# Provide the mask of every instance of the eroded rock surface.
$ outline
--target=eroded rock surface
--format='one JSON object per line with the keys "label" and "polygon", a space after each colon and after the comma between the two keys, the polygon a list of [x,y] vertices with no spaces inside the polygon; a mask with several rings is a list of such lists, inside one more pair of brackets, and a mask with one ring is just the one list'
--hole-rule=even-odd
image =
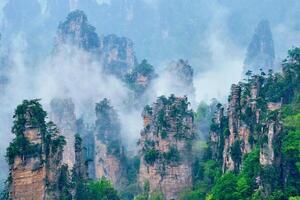
{"label": "eroded rock surface", "polygon": [[161,191],[167,200],[178,199],[179,193],[192,185],[192,170],[189,156],[190,144],[194,137],[193,113],[189,108],[189,104],[186,97],[177,97],[171,96],[170,98],[160,97],[152,107],[146,106],[143,113],[144,124],[144,128],[141,133],[140,145],[141,151],[141,161],[139,173],[139,182],[142,185],[149,181],[150,188],[150,192],[157,191],[155,190]]}

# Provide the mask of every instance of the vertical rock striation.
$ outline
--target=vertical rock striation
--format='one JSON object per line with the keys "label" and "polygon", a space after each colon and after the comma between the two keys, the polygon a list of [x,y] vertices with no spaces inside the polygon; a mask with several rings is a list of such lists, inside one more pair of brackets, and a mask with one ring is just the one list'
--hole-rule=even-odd
{"label": "vertical rock striation", "polygon": [[144,59],[141,63],[137,65],[125,75],[125,82],[127,83],[128,87],[134,91],[136,97],[141,97],[143,94],[149,87],[153,80],[157,75],[155,74],[154,67],[150,64]]}
{"label": "vertical rock striation", "polygon": [[65,142],[63,137],[59,135],[58,129],[56,127],[52,122],[47,123],[45,122],[46,112],[42,110],[41,106],[37,100],[30,101],[24,101],[23,104],[17,107],[14,117],[15,121],[14,120],[13,132],[16,136],[7,149],[7,156],[10,167],[9,187],[10,189],[9,198],[18,200],[30,200],[34,199],[38,200],[47,199],[59,199],[60,191],[58,184],[60,173],[63,146]]}
{"label": "vertical rock striation", "polygon": [[75,162],[75,152],[74,145],[75,141],[74,139],[76,131],[76,124],[75,107],[71,99],[70,98],[66,99],[62,99],[56,98],[51,101],[50,105],[51,109],[50,116],[51,120],[57,125],[62,135],[64,136],[66,141],[66,145],[64,146],[63,159],[63,163],[68,165],[71,170]]}
{"label": "vertical rock striation", "polygon": [[144,128],[141,132],[141,138],[139,142],[141,150],[141,161],[139,173],[139,181],[141,185],[149,182],[151,192],[158,190],[163,193],[164,197],[168,200],[174,199],[178,199],[179,193],[192,185],[192,172],[190,159],[188,155],[191,147],[191,143],[194,137],[193,111],[188,108],[189,104],[186,97],[176,97],[172,96],[168,98],[162,97],[158,98],[157,102],[152,105],[154,107],[146,106],[143,113]]}
{"label": "vertical rock striation", "polygon": [[123,171],[121,162],[123,155],[123,150],[121,145],[120,128],[120,124],[117,113],[111,105],[108,99],[104,99],[96,104],[96,117],[97,117],[95,125],[95,153],[94,157],[95,171],[95,177],[98,179],[102,177],[108,178],[116,187],[120,187]]}
{"label": "vertical rock striation", "polygon": [[75,11],[70,12],[65,21],[59,24],[55,43],[55,50],[59,50],[60,46],[64,44],[72,45],[85,50],[90,51],[97,50],[99,47],[99,38],[96,32],[95,31],[95,27],[91,26],[88,22],[87,16],[86,16],[84,12],[79,10],[75,10]]}
{"label": "vertical rock striation", "polygon": [[55,44],[54,52],[59,52],[60,50],[64,50],[65,45],[75,47],[79,49],[85,50],[93,55],[95,59],[102,63],[104,70],[110,73],[115,75],[120,78],[124,78],[125,74],[137,64],[136,57],[133,48],[133,42],[129,39],[125,37],[119,37],[113,34],[107,35],[100,38],[96,32],[96,28],[89,24],[87,17],[83,11],[79,10],[76,10],[69,13],[65,21],[60,23],[58,27]]}
{"label": "vertical rock striation", "polygon": [[100,40],[100,50],[105,70],[117,76],[117,77],[124,78],[125,74],[137,64],[137,62],[133,48],[133,43],[130,39],[123,37],[119,37],[113,34],[105,36]]}
{"label": "vertical rock striation", "polygon": [[[227,171],[238,171],[241,169],[244,155],[250,152],[255,148],[259,146],[260,148],[260,162],[262,166],[276,164],[276,160],[274,159],[276,152],[274,148],[274,141],[276,141],[282,132],[282,122],[280,122],[280,112],[277,111],[281,106],[281,102],[271,102],[264,96],[268,81],[262,76],[254,75],[249,79],[247,83],[240,83],[237,85],[233,84],[231,88],[231,93],[229,96],[228,101],[227,116],[224,117],[221,106],[218,107],[215,118],[212,123],[210,134],[210,145],[212,159],[222,160],[223,167],[222,168],[224,173]],[[220,156],[220,152],[222,152],[222,156]]]}

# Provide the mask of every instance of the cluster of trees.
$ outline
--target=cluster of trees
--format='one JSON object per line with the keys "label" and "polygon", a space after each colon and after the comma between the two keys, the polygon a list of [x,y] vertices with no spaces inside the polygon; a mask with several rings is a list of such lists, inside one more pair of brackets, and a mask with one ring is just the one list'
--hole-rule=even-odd
{"label": "cluster of trees", "polygon": [[154,67],[150,64],[144,58],[141,63],[135,66],[132,70],[132,71],[126,74],[124,80],[125,78],[125,83],[127,84],[129,88],[135,92],[135,94],[137,97],[145,92],[145,91],[150,84],[152,80],[153,79],[157,76],[155,72]]}
{"label": "cluster of trees", "polygon": [[[179,199],[187,199],[191,200],[196,199],[220,199],[224,200],[229,199],[233,200],[246,199],[252,200],[261,199],[277,200],[292,199],[300,199],[300,125],[300,49],[296,48],[289,51],[287,59],[283,61],[283,73],[274,73],[270,70],[267,75],[263,72],[258,75],[252,75],[251,72],[246,73],[248,77],[245,82],[240,83],[243,96],[250,96],[250,87],[254,81],[258,81],[261,86],[259,96],[257,100],[257,106],[261,110],[262,122],[251,129],[249,140],[257,140],[256,133],[264,126],[263,122],[270,120],[280,120],[283,124],[283,129],[278,137],[273,142],[275,155],[279,161],[271,165],[263,166],[260,163],[260,148],[262,147],[263,137],[260,141],[254,141],[253,149],[250,153],[243,156],[240,151],[240,145],[237,140],[231,148],[232,158],[241,160],[242,165],[241,170],[239,170],[222,174],[222,159],[218,158],[212,159],[210,147],[209,143],[200,160],[194,166],[194,187],[190,190],[183,192]],[[280,110],[271,112],[267,110],[267,102],[279,102],[283,104]],[[241,120],[250,126],[253,121],[253,112],[244,112]],[[211,127],[212,131],[218,131],[225,136],[225,130],[219,131],[220,126],[214,125],[213,122]]]}
{"label": "cluster of trees", "polygon": [[[164,97],[166,96],[161,96],[158,98],[158,102],[160,105],[154,117],[154,124],[155,130],[154,134],[158,135],[163,140],[167,139],[169,131],[176,126],[176,132],[174,136],[177,139],[189,139],[193,138],[193,131],[191,126],[183,124],[184,118],[188,116],[194,117],[193,111],[188,108],[189,104],[187,98],[176,98],[173,94],[168,98]],[[168,152],[161,152],[155,149],[155,141],[147,139],[144,143],[142,149],[146,163],[152,165],[158,159],[163,162],[177,164],[180,160],[180,154],[176,146],[170,146]],[[144,112],[151,115],[153,114],[153,109],[149,106],[144,107]],[[149,131],[150,125],[147,126],[149,127],[145,127],[146,134],[148,134],[147,131]]]}
{"label": "cluster of trees", "polygon": [[147,180],[144,184],[142,191],[139,195],[135,196],[134,200],[164,200],[163,194],[159,191],[150,192],[150,185],[148,181]]}
{"label": "cluster of trees", "polygon": [[[49,162],[49,158],[53,156],[57,152],[61,152],[65,143],[64,137],[58,134],[58,129],[54,123],[50,121],[47,124],[45,120],[47,114],[43,109],[38,99],[33,100],[24,100],[23,103],[18,106],[15,111],[12,132],[15,136],[15,137],[7,149],[6,159],[11,167],[13,165],[14,161],[17,156],[25,160],[29,157],[39,156],[43,164],[47,164]],[[97,181],[89,181],[81,168],[75,165],[71,172],[71,176],[67,165],[62,165],[58,170],[59,170],[57,183],[48,183],[48,188],[50,189],[55,185],[59,189],[60,199],[65,200],[77,199],[80,200],[84,199],[93,200],[119,200],[120,198],[110,182],[104,178]],[[41,137],[42,142],[39,144],[34,144],[30,142],[24,134],[27,128],[37,128]],[[1,193],[0,198],[4,200],[10,199],[9,194],[10,188],[12,181],[12,174],[10,173],[3,192]],[[82,145],[82,140],[78,134],[75,137],[75,146],[76,150],[81,151]],[[86,165],[84,162],[79,165]]]}
{"label": "cluster of trees", "polygon": [[[238,140],[233,143],[230,150],[232,159],[237,163],[242,163],[240,170],[222,173],[222,161],[221,154],[223,146],[219,146],[219,156],[213,156],[210,141],[206,145],[201,142],[205,137],[196,142],[193,147],[201,149],[201,155],[194,156],[193,175],[194,187],[182,192],[179,198],[181,200],[207,199],[238,200],[243,199],[247,200],[266,199],[270,200],[283,199],[299,199],[300,191],[300,68],[300,48],[289,50],[287,59],[283,61],[283,73],[268,72],[268,74],[262,72],[258,75],[247,72],[248,78],[243,82],[239,83],[243,97],[250,97],[250,89],[254,82],[258,82],[260,86],[260,93],[256,103],[261,112],[262,119],[260,124],[253,125],[254,113],[246,106],[240,117],[243,122],[250,127],[249,143],[253,144],[252,151],[244,156],[241,151],[241,145]],[[9,164],[13,165],[16,155],[24,159],[28,156],[39,156],[43,150],[47,156],[61,149],[65,143],[63,136],[57,136],[58,130],[52,122],[46,123],[45,119],[47,114],[42,108],[38,100],[25,101],[16,108],[12,133],[16,136],[8,147],[6,156]],[[75,190],[76,199],[116,200],[120,199],[117,192],[109,181],[103,178],[97,181],[91,181],[84,179],[82,175],[74,172],[69,176],[68,166],[63,166],[60,171],[59,185],[64,186],[61,192],[61,199],[73,199],[71,190]],[[184,138],[181,134],[187,133],[185,128],[181,123],[181,117],[189,115],[194,117],[193,112],[188,109],[187,98],[177,99],[172,95],[168,98],[162,96],[157,100],[164,106],[157,112],[156,123],[158,132],[163,140],[168,137],[166,130],[170,125],[167,115],[175,120],[180,139]],[[110,154],[120,155],[120,141],[116,139],[119,132],[118,118],[108,100],[105,99],[96,105],[96,111],[97,117],[96,128],[99,132],[98,137],[107,143]],[[279,162],[268,166],[262,166],[259,161],[261,144],[265,142],[265,137],[258,138],[259,132],[266,121],[277,117],[283,124],[283,129],[279,137],[273,143]],[[163,199],[163,195],[159,192],[150,193],[149,183],[144,183],[144,188],[140,189],[135,183],[139,164],[139,158],[125,161],[126,166],[135,166],[127,169],[130,177],[128,191],[132,191],[131,195],[121,190],[121,198],[140,200],[158,200]],[[144,156],[146,162],[152,165],[159,157],[168,162],[177,163],[180,159],[179,153],[176,147],[170,147],[169,152],[162,154],[156,150],[149,140],[148,148],[145,149]],[[208,129],[221,135],[223,139],[229,136],[229,131],[227,126],[228,120],[226,115],[219,126],[213,122],[207,123],[203,129],[198,126],[199,131]],[[24,135],[26,127],[38,128],[45,146],[44,150],[39,144],[31,144]],[[198,123],[213,117],[214,107],[202,104],[198,108],[195,118]],[[143,61],[136,71],[134,77],[138,73],[147,75],[153,73],[152,66]],[[271,112],[267,111],[267,102],[281,102],[282,106],[279,111]],[[222,105],[213,101],[214,106],[219,110]],[[152,114],[153,110],[149,106],[144,109]],[[8,184],[11,184],[11,175],[8,179]],[[77,143],[81,142],[80,138],[76,138]],[[108,130],[112,135],[105,135]]]}
{"label": "cluster of trees", "polygon": [[110,181],[104,178],[102,178],[99,180],[95,181],[84,179],[78,174],[73,171],[72,172],[72,178],[70,179],[69,171],[67,165],[63,165],[60,172],[60,176],[58,182],[59,187],[61,190],[59,199],[64,200],[80,200],[84,199],[91,200],[120,200],[120,196],[119,198],[117,191],[114,188]]}

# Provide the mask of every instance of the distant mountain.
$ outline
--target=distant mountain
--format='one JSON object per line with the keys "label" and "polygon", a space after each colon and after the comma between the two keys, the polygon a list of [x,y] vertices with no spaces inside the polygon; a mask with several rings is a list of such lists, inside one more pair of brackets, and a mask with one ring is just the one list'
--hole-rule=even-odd
{"label": "distant mountain", "polygon": [[267,71],[274,68],[274,64],[275,54],[273,38],[269,23],[268,21],[264,20],[257,25],[255,32],[249,45],[247,51],[246,57],[244,63],[244,70],[245,72],[249,70],[253,71],[254,72],[259,72],[260,69],[264,70],[262,71]]}
{"label": "distant mountain", "polygon": [[96,32],[95,31],[95,27],[94,27],[88,23],[87,17],[83,11],[77,10],[70,13],[69,14],[64,22],[60,23],[58,27],[56,45],[59,46],[59,44],[64,43],[68,43],[84,49],[87,50],[91,50],[99,48],[99,38]]}
{"label": "distant mountain", "polygon": [[136,65],[137,61],[133,47],[133,41],[125,37],[120,37],[116,35],[112,34],[100,37],[96,32],[95,27],[89,24],[86,14],[80,10],[76,10],[69,13],[65,21],[61,22],[58,27],[56,39],[55,44],[54,52],[59,51],[61,46],[66,44],[71,45],[89,52],[93,53],[96,57],[103,65],[105,71],[115,75],[120,78],[123,78],[126,73]]}

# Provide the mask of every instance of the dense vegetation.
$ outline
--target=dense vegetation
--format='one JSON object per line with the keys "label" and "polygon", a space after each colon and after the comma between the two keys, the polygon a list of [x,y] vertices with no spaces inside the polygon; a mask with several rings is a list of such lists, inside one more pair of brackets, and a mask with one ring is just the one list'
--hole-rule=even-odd
{"label": "dense vegetation", "polygon": [[[39,167],[44,165],[49,166],[49,158],[57,153],[62,151],[65,144],[65,140],[64,137],[58,134],[58,129],[54,123],[50,121],[46,123],[45,119],[47,114],[43,109],[37,98],[33,100],[24,100],[22,104],[18,105],[16,109],[13,117],[14,119],[13,123],[12,132],[14,135],[14,139],[9,145],[7,149],[6,156],[10,168],[12,168],[14,164],[16,158],[20,158],[23,162],[30,158],[35,157],[39,157],[41,162]],[[33,129],[38,129],[38,138],[35,140],[41,140],[41,142],[31,143],[28,138],[26,131]],[[6,182],[5,190],[1,198],[7,199],[8,197],[9,188],[12,182],[12,174],[10,173]],[[53,185],[49,184],[49,188],[53,187]]]}
{"label": "dense vegetation", "polygon": [[[151,125],[154,130],[153,134],[160,137],[163,140],[170,140],[169,133],[175,130],[173,137],[177,140],[182,140],[191,141],[194,137],[194,131],[192,126],[191,128],[188,124],[184,124],[186,117],[190,117],[193,119],[194,115],[193,111],[188,108],[189,103],[187,98],[176,98],[173,94],[168,98],[162,96],[158,97],[157,101],[160,106],[157,109],[153,124],[149,125],[144,128],[145,134],[150,134]],[[155,148],[155,141],[150,139],[146,139],[143,144],[142,151],[146,164],[153,165],[157,159],[158,160],[166,164],[178,164],[180,161],[180,153],[175,145],[170,145],[168,152],[161,152]],[[144,109],[144,115],[153,115],[153,108],[147,105]]]}
{"label": "dense vegetation", "polygon": [[[62,149],[62,148],[65,143],[64,137],[58,135],[58,130],[55,124],[51,121],[47,123],[45,121],[47,114],[42,108],[42,107],[38,100],[29,100],[31,101],[24,100],[22,104],[17,107],[15,111],[12,132],[15,136],[15,137],[7,149],[6,157],[10,165],[14,164],[14,160],[18,155],[23,161],[28,157],[37,156],[41,156],[42,151],[45,151],[46,157],[55,152]],[[28,128],[38,128],[41,139],[45,145],[43,149],[42,148],[41,144],[36,144],[30,143],[24,133]]]}
{"label": "dense vegetation", "polygon": [[62,200],[73,200],[71,199],[80,200],[84,199],[89,200],[118,200],[120,199],[118,195],[116,190],[113,187],[111,183],[107,179],[103,178],[99,180],[95,181],[84,179],[80,175],[73,172],[72,174],[72,178],[70,180],[70,176],[67,165],[63,165],[60,176],[59,181],[59,188],[61,189],[59,198]]}
{"label": "dense vegetation", "polygon": [[[212,123],[210,128],[212,132],[216,132],[221,139],[217,155],[212,155],[212,145],[210,141],[200,161],[194,167],[195,180],[194,181],[194,189],[182,193],[181,199],[220,199],[224,200],[229,199],[268,199],[273,200],[278,199],[299,199],[300,191],[300,118],[300,49],[296,48],[289,51],[287,59],[283,61],[283,73],[274,73],[270,71],[266,75],[263,71],[258,75],[254,75],[249,71],[244,82],[240,82],[242,97],[240,106],[246,107],[241,114],[241,119],[250,129],[249,141],[252,145],[252,151],[244,156],[241,152],[240,143],[238,139],[232,145],[230,150],[232,159],[241,164],[241,167],[237,167],[235,171],[227,171],[222,176],[222,153],[223,149],[222,141],[229,135],[226,115],[220,125]],[[276,162],[270,165],[262,166],[260,162],[260,150],[268,140],[267,136],[262,131],[266,123],[273,120],[282,122],[283,128],[278,137],[275,137],[272,142]],[[253,121],[254,115],[247,107],[247,103],[243,104],[243,98],[246,99],[250,94],[250,88],[256,80],[261,85],[259,97],[257,99],[257,106],[261,112],[261,121],[257,124]],[[283,104],[279,110],[271,111],[267,110],[267,102],[279,102]]]}

